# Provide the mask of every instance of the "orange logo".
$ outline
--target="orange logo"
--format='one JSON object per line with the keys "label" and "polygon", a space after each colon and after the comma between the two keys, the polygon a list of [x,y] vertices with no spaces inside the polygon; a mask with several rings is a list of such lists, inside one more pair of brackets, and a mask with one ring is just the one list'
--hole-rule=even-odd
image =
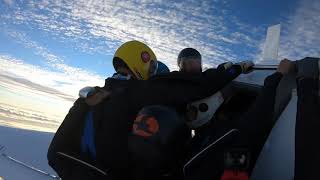
{"label": "orange logo", "polygon": [[134,134],[139,136],[146,137],[146,138],[151,136],[155,134],[159,131],[159,125],[157,121],[154,117],[145,115],[139,115],[135,120],[133,126],[133,132]]}

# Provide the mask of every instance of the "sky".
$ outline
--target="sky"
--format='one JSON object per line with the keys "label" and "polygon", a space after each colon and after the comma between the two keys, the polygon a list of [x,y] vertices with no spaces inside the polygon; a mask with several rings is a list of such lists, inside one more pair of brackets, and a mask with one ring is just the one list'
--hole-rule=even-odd
{"label": "sky", "polygon": [[179,51],[186,47],[192,47],[198,49],[203,56],[203,63],[205,67],[213,67],[225,61],[261,60],[267,27],[280,23],[282,27],[278,60],[285,58],[296,60],[308,56],[320,57],[320,0],[314,0],[220,0],[202,1],[194,0],[172,1],[160,0],[137,0],[133,1],[113,0],[79,0],[75,1],[49,0],[0,0],[0,124],[11,126],[26,126],[31,127],[41,124],[41,130],[55,129],[59,125],[77,97],[79,89],[86,86],[103,86],[105,78],[113,74],[112,59],[115,50],[123,43],[130,40],[138,40],[146,43],[153,49],[158,59],[168,65],[171,70],[177,70],[176,59]]}

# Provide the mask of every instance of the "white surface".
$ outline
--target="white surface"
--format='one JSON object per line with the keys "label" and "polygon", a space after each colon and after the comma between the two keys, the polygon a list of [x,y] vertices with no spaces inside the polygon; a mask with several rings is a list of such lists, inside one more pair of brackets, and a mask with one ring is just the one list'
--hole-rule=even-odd
{"label": "white surface", "polygon": [[[14,158],[27,164],[49,173],[55,175],[55,173],[48,165],[46,156],[49,145],[53,136],[53,133],[40,132],[21,129],[12,128],[8,127],[0,126],[0,145],[6,146],[5,153]],[[3,156],[0,156],[0,176],[5,180],[40,180],[53,179],[49,177],[27,168],[14,162]]]}
{"label": "white surface", "polygon": [[256,165],[250,178],[252,180],[292,180],[294,176],[294,169],[295,129],[296,115],[297,101],[297,97],[293,92],[293,96],[285,110],[281,115],[271,132],[257,161]]}
{"label": "white surface", "polygon": [[275,72],[275,70],[254,70],[254,71],[248,74],[242,74],[233,81],[246,83],[250,84],[263,86],[264,85],[264,81],[266,77],[267,77]]}
{"label": "white surface", "polygon": [[[281,25],[279,24],[277,25],[276,25],[268,27],[266,40],[264,45],[263,56],[262,64],[273,64],[272,61],[276,61],[278,58],[278,54],[280,38],[280,33]],[[272,63],[269,63],[270,62]]]}
{"label": "white surface", "polygon": [[[192,129],[194,129],[198,128],[204,124],[211,120],[217,110],[221,105],[224,101],[222,93],[220,91],[208,97],[192,103],[188,106],[192,106],[196,108],[197,110],[197,117],[193,120],[189,122],[187,122],[188,126]],[[208,110],[204,112],[200,112],[199,108],[201,104],[205,104],[208,106]]]}

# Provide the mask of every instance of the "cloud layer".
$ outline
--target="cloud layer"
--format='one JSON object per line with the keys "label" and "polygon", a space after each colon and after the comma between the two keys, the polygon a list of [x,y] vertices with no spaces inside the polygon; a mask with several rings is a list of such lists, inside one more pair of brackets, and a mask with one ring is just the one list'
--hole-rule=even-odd
{"label": "cloud layer", "polygon": [[282,57],[286,57],[290,58],[294,60],[301,59],[308,56],[315,57],[320,57],[320,35],[319,37],[320,31],[320,1],[316,0],[302,0],[298,5],[298,7],[295,12],[284,25],[284,35],[281,40],[279,56]]}
{"label": "cloud layer", "polygon": [[[91,75],[85,71],[77,72],[71,75],[69,71],[60,71],[62,72],[51,71],[35,65],[25,63],[21,61],[8,56],[0,56],[0,120],[10,122],[14,124],[19,124],[19,127],[24,122],[33,127],[37,125],[43,127],[47,132],[50,128],[52,132],[57,128],[58,124],[62,121],[75,100],[78,96],[79,89],[88,85],[103,85],[104,81],[96,75]],[[76,78],[81,78],[85,76],[82,80]]]}
{"label": "cloud layer", "polygon": [[0,56],[0,75],[5,78],[1,78],[0,83],[4,83],[9,79],[11,83],[16,82],[14,83],[22,84],[30,89],[34,88],[42,92],[49,92],[70,100],[77,97],[79,89],[86,86],[93,86],[98,85],[102,86],[104,84],[104,80],[101,76],[79,69],[67,66],[68,65],[61,65],[61,67],[59,63],[53,63],[52,66],[58,66],[57,70],[52,70],[52,71],[42,67],[26,63],[21,60],[18,60],[9,56]]}
{"label": "cloud layer", "polygon": [[[10,38],[41,58],[41,62],[37,65],[28,62],[23,59],[17,59],[14,54],[4,54],[0,51],[0,86],[11,92],[19,94],[25,93],[42,101],[48,101],[61,104],[61,109],[54,114],[51,110],[47,116],[31,116],[27,112],[20,113],[17,108],[18,104],[4,104],[0,105],[1,116],[29,118],[39,121],[46,119],[50,122],[62,120],[64,115],[72,102],[77,96],[79,89],[85,86],[103,85],[103,76],[85,67],[76,67],[69,65],[76,60],[68,60],[54,53],[50,44],[58,42],[66,48],[70,48],[79,53],[88,54],[112,55],[118,46],[124,42],[135,39],[145,42],[154,50],[160,60],[168,64],[171,70],[177,69],[176,58],[180,50],[186,47],[195,47],[203,54],[204,66],[211,67],[226,61],[237,61],[247,59],[260,60],[267,25],[255,26],[241,22],[228,8],[228,1],[213,0],[209,1],[199,1],[187,0],[183,1],[143,0],[126,1],[122,0],[80,0],[74,1],[54,0],[24,1],[4,0],[0,6],[1,10],[0,15],[0,33]],[[280,20],[282,27],[279,59],[285,57],[293,59],[298,59],[308,56],[320,56],[319,46],[320,42],[320,0],[301,0],[293,13]],[[29,32],[39,33],[44,39],[38,38]],[[49,110],[42,109],[41,114]],[[33,110],[41,106],[37,105]]]}
{"label": "cloud layer", "polygon": [[[247,31],[248,28],[224,9],[225,2],[221,1],[190,1],[172,2],[168,3],[160,0],[151,1],[103,1],[97,0],[63,1],[59,0],[51,1],[43,0],[35,2],[33,1],[26,2],[24,9],[16,8],[13,16],[5,15],[2,17],[12,20],[13,23],[35,27],[48,32],[51,36],[55,36],[59,41],[74,42],[74,47],[85,52],[98,53],[107,53],[112,54],[117,47],[123,42],[134,39],[143,41],[150,45],[155,51],[159,59],[169,64],[171,68],[176,68],[175,60],[178,53],[182,48],[190,46],[194,47],[200,50],[204,56],[205,64],[216,65],[226,60],[237,61],[240,57],[236,55],[237,48],[244,50],[248,47],[251,48],[258,46],[259,41],[253,38],[254,32],[259,31],[258,28],[250,27],[251,31]],[[240,56],[243,57],[253,57],[252,54]]]}
{"label": "cloud layer", "polygon": [[[88,53],[113,54],[114,50],[123,42],[134,39],[144,41],[154,49],[159,59],[167,63],[171,68],[176,69],[175,59],[178,53],[184,47],[191,46],[200,50],[204,56],[205,64],[209,66],[216,65],[227,60],[236,61],[258,57],[260,53],[259,48],[264,39],[265,26],[254,27],[239,21],[237,17],[232,16],[226,5],[228,1],[194,1],[193,0],[169,2],[158,0],[130,1],[116,0],[82,0],[76,1],[46,0],[17,3],[12,9],[13,14],[2,14],[1,17],[13,23],[39,29],[60,41],[68,43],[75,49]],[[299,57],[310,55],[320,55],[314,45],[318,45],[320,40],[317,36],[319,32],[319,0],[302,0],[298,5],[295,13],[282,20],[283,27],[280,56]]]}

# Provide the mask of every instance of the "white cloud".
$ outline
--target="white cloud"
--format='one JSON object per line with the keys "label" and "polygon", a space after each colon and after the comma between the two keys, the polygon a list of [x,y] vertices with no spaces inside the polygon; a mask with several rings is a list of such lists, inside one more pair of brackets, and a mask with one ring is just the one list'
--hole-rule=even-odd
{"label": "white cloud", "polygon": [[320,35],[319,37],[320,31],[320,1],[316,0],[302,0],[298,5],[294,15],[290,17],[288,21],[285,25],[284,33],[287,33],[283,37],[282,42],[280,45],[280,52],[279,54],[281,58],[285,57],[290,58],[294,60],[303,58],[307,56],[320,57]]}
{"label": "white cloud", "polygon": [[[281,24],[281,32],[280,41],[279,56],[278,61],[284,58],[288,58],[292,60],[296,60],[301,59],[305,57],[320,57],[320,47],[319,49],[320,41],[320,20],[320,1],[316,0],[301,0],[297,5],[294,13],[289,16],[282,19]],[[263,51],[264,43],[264,38],[259,44],[260,53]],[[256,59],[262,59],[262,54],[256,54]]]}
{"label": "white cloud", "polygon": [[200,50],[204,56],[205,63],[215,65],[226,60],[236,61],[237,57],[233,51],[226,45],[233,44],[240,47],[247,43],[250,46],[255,46],[256,41],[250,38],[250,32],[236,30],[242,28],[243,24],[239,23],[234,23],[236,27],[228,28],[226,24],[229,21],[237,21],[233,18],[227,19],[226,12],[219,9],[224,3],[220,3],[213,1],[195,1],[167,2],[159,0],[155,1],[150,0],[146,1],[115,1],[111,0],[103,1],[97,0],[63,1],[57,0],[53,1],[44,0],[36,2],[34,1],[27,2],[28,8],[15,10],[14,16],[6,17],[12,19],[17,24],[26,24],[35,26],[55,36],[60,40],[75,44],[74,47],[85,52],[94,53],[112,54],[117,47],[123,42],[134,39],[144,41],[154,49],[159,59],[167,63],[172,69],[176,68],[175,59],[180,50],[186,47],[194,47]]}
{"label": "white cloud", "polygon": [[[241,58],[260,58],[260,52],[250,53],[243,52],[239,50],[248,48],[261,49],[264,40],[260,39],[265,31],[266,25],[255,27],[243,23],[223,6],[228,2],[210,1],[193,1],[169,2],[158,0],[133,1],[113,0],[81,0],[77,1],[47,0],[23,2],[27,5],[23,8],[16,7],[13,16],[1,15],[5,19],[10,20],[16,24],[21,24],[38,28],[47,32],[52,36],[78,50],[88,53],[112,54],[121,43],[134,39],[144,41],[153,48],[159,59],[168,64],[172,70],[176,68],[175,60],[179,51],[185,47],[191,46],[200,50],[204,56],[204,64],[211,65],[216,65],[226,60],[237,61]],[[303,0],[297,6],[295,13],[291,17],[281,20],[283,29],[279,57],[299,58],[306,56],[319,56],[319,51],[316,47],[319,43],[319,6],[319,0]]]}
{"label": "white cloud", "polygon": [[29,106],[29,108],[25,108],[0,102],[0,125],[29,129],[37,130],[42,131],[55,132],[59,126],[65,115],[67,111],[61,114],[48,115],[45,111],[37,110],[35,109],[31,110]]}
{"label": "white cloud", "polygon": [[9,5],[9,6],[13,5],[14,1],[15,0],[3,0],[5,4]]}
{"label": "white cloud", "polygon": [[[72,99],[77,97],[78,90],[84,86],[93,85],[103,85],[104,78],[92,72],[66,64],[65,60],[53,53],[40,42],[33,40],[17,27],[23,26],[24,30],[28,29],[34,32],[43,32],[51,38],[63,42],[69,47],[86,53],[112,55],[116,49],[121,43],[133,39],[143,41],[152,47],[160,60],[169,65],[170,69],[176,69],[176,57],[180,50],[186,47],[195,47],[204,55],[204,66],[209,67],[228,60],[237,61],[241,58],[250,58],[259,57],[259,53],[252,52],[239,56],[240,49],[250,48],[255,49],[262,49],[264,39],[262,39],[266,26],[253,27],[240,21],[224,8],[226,1],[195,1],[189,0],[177,2],[171,2],[160,0],[127,1],[123,0],[87,0],[69,1],[57,0],[21,1],[13,6],[14,0],[4,0],[4,3],[10,6],[10,11],[0,12],[1,30],[18,42],[30,49],[37,55],[42,57],[47,66],[42,67],[6,56],[0,54],[0,85],[13,92],[22,93],[28,93],[32,96],[42,100],[35,108],[40,109],[48,97],[53,102],[61,105],[60,109],[50,113],[44,108],[41,112],[49,113],[47,117],[55,116],[55,119],[61,119],[66,112]],[[295,59],[307,56],[320,56],[319,46],[320,42],[320,2],[316,0],[301,0],[293,15],[282,21],[283,29],[279,56]],[[59,103],[56,99],[64,100]],[[19,29],[12,30],[12,27]]]}
{"label": "white cloud", "polygon": [[[48,92],[53,93],[54,89],[60,92],[60,98],[63,94],[71,96],[67,98],[77,98],[79,89],[86,86],[94,86],[98,85],[103,86],[104,82],[104,78],[92,73],[79,69],[75,69],[64,64],[55,64],[58,68],[64,71],[51,71],[45,68],[38,66],[26,63],[20,60],[15,59],[11,57],[0,55],[0,74],[10,77],[13,81],[17,82],[17,77],[25,80],[18,83],[24,82],[24,84],[28,84],[30,90],[30,87],[37,88],[38,91],[44,92]],[[0,83],[3,83],[4,78],[0,79]],[[52,88],[50,89],[45,89],[45,87]],[[59,92],[55,92],[56,94]]]}
{"label": "white cloud", "polygon": [[75,97],[64,93],[52,88],[48,87],[35,83],[23,78],[20,78],[4,74],[3,72],[0,72],[0,76],[1,80],[0,82],[2,87],[11,88],[11,89],[15,89],[15,91],[20,90],[32,92],[36,94],[40,94],[48,96],[54,96],[55,98],[59,98],[64,99],[64,100],[73,102],[75,101]]}
{"label": "white cloud", "polygon": [[0,55],[0,120],[0,124],[3,124],[3,120],[7,122],[24,122],[32,126],[38,126],[49,129],[55,130],[59,124],[64,118],[74,101],[78,96],[79,89],[85,86],[94,86],[98,85],[102,86],[104,83],[103,78],[88,72],[81,70],[74,71],[73,68],[67,66],[62,64],[64,71],[52,71],[42,67],[26,63],[20,60],[8,56]]}
{"label": "white cloud", "polygon": [[[121,43],[133,39],[144,41],[153,48],[159,59],[168,64],[171,69],[176,69],[176,57],[180,50],[186,47],[195,47],[203,54],[206,66],[216,65],[226,60],[237,61],[241,58],[260,58],[260,54],[250,53],[243,55],[236,54],[238,48],[262,49],[264,40],[258,38],[257,34],[263,34],[266,27],[252,27],[239,21],[236,17],[232,17],[226,9],[218,9],[224,6],[215,1],[185,1],[168,3],[162,0],[130,1],[101,0],[79,1],[43,0],[25,2],[27,8],[16,8],[13,16],[1,15],[4,19],[11,20],[16,24],[30,25],[45,31],[59,40],[64,41],[75,49],[90,53],[112,54]],[[298,5],[295,14],[282,22],[284,27],[281,38],[280,57],[299,58],[305,56],[319,56],[319,51],[317,47],[320,43],[319,32],[319,1],[313,0],[304,0]],[[14,37],[36,50],[37,54],[45,57],[50,64],[58,69],[78,73],[79,69],[65,65],[61,59],[24,36],[15,32],[10,32]],[[234,24],[231,29],[226,23]]]}

